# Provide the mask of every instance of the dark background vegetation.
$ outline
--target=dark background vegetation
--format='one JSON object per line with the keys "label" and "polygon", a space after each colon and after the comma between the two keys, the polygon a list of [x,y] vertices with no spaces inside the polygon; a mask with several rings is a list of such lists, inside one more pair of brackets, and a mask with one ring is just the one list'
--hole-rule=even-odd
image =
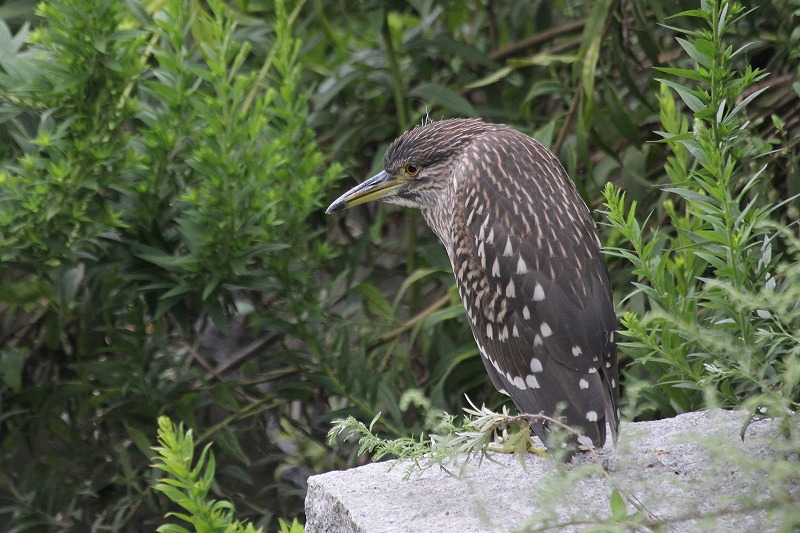
{"label": "dark background vegetation", "polygon": [[[432,412],[458,413],[466,395],[496,408],[503,400],[489,384],[461,310],[446,255],[415,211],[373,206],[325,217],[328,202],[380,167],[387,143],[426,118],[467,116],[511,124],[555,150],[600,223],[614,288],[628,342],[620,351],[627,420],[665,417],[713,403],[735,407],[754,394],[770,392],[797,407],[798,338],[797,291],[780,324],[786,335],[767,337],[766,311],[737,304],[730,311],[713,298],[686,308],[703,277],[726,276],[713,256],[723,244],[703,250],[689,267],[681,254],[711,234],[689,205],[693,196],[658,186],[679,185],[667,162],[679,149],[660,141],[664,118],[658,77],[682,81],[654,67],[695,68],[696,60],[665,25],[697,28],[697,22],[668,16],[699,6],[697,1],[323,1],[248,1],[62,0],[42,4],[21,0],[0,5],[0,494],[0,530],[14,531],[154,530],[169,506],[153,491],[150,465],[158,415],[165,414],[193,428],[200,444],[213,441],[218,463],[213,494],[236,502],[238,515],[274,529],[277,517],[300,517],[307,475],[358,464],[353,444],[326,445],[331,420],[348,415],[367,421],[382,412],[376,431],[400,437],[430,430]],[[774,206],[800,192],[800,4],[789,0],[743,3],[753,9],[727,31],[726,46],[750,48],[729,61],[734,74],[749,64],[768,73],[743,85],[737,101],[769,86],[741,115],[749,133],[734,155],[741,163],[730,186],[739,208]],[[665,250],[661,275],[679,281],[681,324],[726,324],[715,311],[740,317],[719,345],[663,322],[636,321],[648,312],[673,310],[646,288],[656,286],[623,252],[634,247],[623,229],[605,220],[603,188],[610,181],[636,204],[641,233]],[[747,294],[767,282],[762,271],[798,257],[790,244],[753,239],[769,234],[759,226],[740,251],[749,261],[732,294]],[[762,216],[797,236],[798,203],[789,201]],[[727,351],[748,365],[723,367],[703,357]],[[676,95],[677,117],[693,117]],[[765,165],[756,185],[745,185]]]}

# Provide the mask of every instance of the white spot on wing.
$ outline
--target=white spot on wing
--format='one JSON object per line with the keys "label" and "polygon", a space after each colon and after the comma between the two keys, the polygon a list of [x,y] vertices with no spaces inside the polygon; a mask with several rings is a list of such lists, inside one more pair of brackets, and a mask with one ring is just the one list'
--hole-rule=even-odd
{"label": "white spot on wing", "polygon": [[538,358],[534,357],[531,360],[530,367],[532,372],[535,373],[541,372],[543,371],[543,367],[541,362]]}
{"label": "white spot on wing", "polygon": [[510,298],[514,298],[516,295],[515,291],[515,287],[513,279],[509,281],[509,282],[506,289],[506,296]]}
{"label": "white spot on wing", "polygon": [[533,297],[533,301],[543,301],[545,298],[545,294],[543,289],[541,285],[537,282],[534,289]]}
{"label": "white spot on wing", "polygon": [[516,274],[524,274],[528,272],[528,269],[526,264],[522,257],[519,257],[519,261],[518,259]]}
{"label": "white spot on wing", "polygon": [[490,219],[490,214],[487,214],[487,215],[481,226],[480,235],[481,235],[481,239],[483,239],[485,234],[485,228],[488,227],[489,217]]}
{"label": "white spot on wing", "polygon": [[527,389],[527,387],[525,383],[521,377],[518,376],[514,378],[513,383],[518,389],[523,390],[523,391]]}
{"label": "white spot on wing", "polygon": [[486,239],[487,244],[492,244],[493,242],[494,236],[494,232],[493,228],[491,228],[489,234]]}
{"label": "white spot on wing", "polygon": [[541,335],[544,337],[548,337],[552,335],[552,331],[548,324],[546,322],[542,322],[540,329]]}
{"label": "white spot on wing", "polygon": [[596,422],[598,418],[597,412],[593,411],[588,411],[586,414],[586,419],[591,422]]}
{"label": "white spot on wing", "polygon": [[513,248],[510,240],[510,236],[506,238],[508,239],[507,240],[503,254],[503,256],[508,257],[509,257],[514,254],[513,253]]}
{"label": "white spot on wing", "polygon": [[524,305],[523,310],[523,318],[527,320],[530,319],[530,312],[528,307]]}
{"label": "white spot on wing", "polygon": [[500,272],[499,263],[497,258],[496,257],[492,267],[492,274],[495,278],[500,276]]}
{"label": "white spot on wing", "polygon": [[540,386],[537,379],[534,375],[530,374],[526,376],[525,381],[530,388],[540,388]]}
{"label": "white spot on wing", "polygon": [[494,334],[492,326],[490,323],[487,323],[486,326],[486,335],[489,339],[493,339],[494,338]]}
{"label": "white spot on wing", "polygon": [[516,324],[514,324],[513,327],[512,332],[512,336],[516,338],[520,337],[519,336],[519,332]]}
{"label": "white spot on wing", "polygon": [[580,389],[586,389],[589,387],[589,383],[588,382],[586,379],[580,379],[579,384]]}
{"label": "white spot on wing", "polygon": [[534,338],[533,346],[541,346],[543,343],[541,336],[537,334]]}
{"label": "white spot on wing", "polygon": [[581,355],[582,355],[582,351],[581,347],[576,345],[572,347],[572,352],[573,356],[578,357]]}

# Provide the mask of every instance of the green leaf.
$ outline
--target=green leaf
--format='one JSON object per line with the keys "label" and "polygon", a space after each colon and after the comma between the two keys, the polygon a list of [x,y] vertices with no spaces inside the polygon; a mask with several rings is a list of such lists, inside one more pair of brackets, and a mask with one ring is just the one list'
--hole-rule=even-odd
{"label": "green leaf", "polygon": [[658,78],[655,80],[666,85],[676,91],[684,102],[692,111],[696,113],[705,109],[706,107],[704,103],[699,98],[693,94],[690,89],[675,82],[668,80]]}
{"label": "green leaf", "polygon": [[201,297],[202,301],[206,301],[212,293],[216,290],[219,285],[221,280],[218,278],[214,278],[206,284],[203,290]]}
{"label": "green leaf", "polygon": [[471,83],[465,85],[464,88],[470,90],[479,88],[493,84],[505,78],[515,70],[515,69],[509,66],[505,66],[497,70],[491,74]]}
{"label": "green leaf", "polygon": [[156,252],[154,253],[147,253],[137,254],[138,258],[169,270],[185,270],[197,264],[197,258],[191,255],[172,255]]}
{"label": "green leaf", "polygon": [[282,519],[279,518],[280,533],[303,533],[304,529],[303,525],[299,522],[297,518],[293,519],[291,523],[287,523]]}
{"label": "green leaf", "polygon": [[22,372],[25,359],[23,352],[12,346],[7,346],[0,349],[0,381],[10,388],[15,393],[19,393],[22,387]]}
{"label": "green leaf", "polygon": [[479,117],[480,115],[470,102],[465,98],[452,89],[441,84],[430,82],[423,82],[409,91],[409,96],[420,98],[428,104],[438,105],[451,111],[458,116],[471,117]]}
{"label": "green leaf", "polygon": [[235,412],[241,409],[242,407],[240,403],[236,398],[232,390],[233,386],[226,383],[224,383],[218,386],[215,386],[210,389],[210,394],[215,404],[220,406],[231,412]]}
{"label": "green leaf", "polygon": [[159,533],[190,533],[189,530],[178,525],[170,524],[165,524],[160,526],[155,530]]}
{"label": "green leaf", "polygon": [[710,21],[710,13],[705,10],[701,9],[693,9],[680,12],[667,18],[671,19],[681,17],[695,17],[704,19],[706,21]]}
{"label": "green leaf", "polygon": [[351,289],[355,292],[360,294],[364,299],[370,311],[375,315],[393,320],[395,319],[394,309],[382,293],[373,285],[366,283],[360,283]]}
{"label": "green leaf", "polygon": [[694,40],[694,47],[701,55],[706,62],[705,66],[714,58],[717,52],[713,44],[708,40],[699,38]]}
{"label": "green leaf", "polygon": [[149,457],[152,455],[151,450],[151,441],[144,432],[126,422],[124,426],[128,435],[139,450],[145,457]]}
{"label": "green leaf", "polygon": [[406,277],[397,292],[394,299],[393,304],[394,308],[398,305],[406,291],[415,283],[422,280],[435,273],[442,273],[442,270],[429,268],[430,269],[417,269]]}
{"label": "green leaf", "polygon": [[[542,66],[549,66],[555,63],[571,64],[577,61],[578,57],[572,54],[554,54],[540,53],[526,58],[514,59],[509,59],[508,64],[515,67]],[[542,80],[545,81],[553,81],[551,80]]]}
{"label": "green leaf", "polygon": [[602,0],[595,2],[589,15],[582,33],[579,54],[582,60],[581,67],[581,79],[583,83],[584,93],[587,99],[586,106],[591,106],[594,99],[594,91],[595,79],[601,44],[604,36],[604,30],[611,5],[611,0]]}
{"label": "green leaf", "polygon": [[68,308],[75,298],[84,277],[85,269],[84,264],[80,264],[73,268],[61,268],[56,271],[54,281],[54,289],[59,307],[64,311]]}
{"label": "green leaf", "polygon": [[602,34],[598,33],[590,42],[583,59],[581,71],[581,78],[583,82],[584,93],[588,102],[594,101],[594,88],[597,63],[599,56]]}
{"label": "green leaf", "polygon": [[207,312],[216,326],[218,328],[223,332],[227,331],[228,318],[223,304],[219,298],[210,298],[204,302],[204,307]]}
{"label": "green leaf", "polygon": [[654,70],[667,74],[679,77],[690,79],[701,82],[705,82],[707,80],[707,76],[702,73],[692,69],[687,69],[671,67],[654,67]]}
{"label": "green leaf", "polygon": [[737,105],[733,109],[725,118],[725,123],[729,122],[738,115],[740,111],[746,107],[750,102],[756,98],[765,91],[770,88],[767,86],[755,91],[749,95]]}
{"label": "green leaf", "polygon": [[154,486],[155,489],[164,494],[174,502],[178,503],[186,499],[185,493],[184,492],[169,485],[165,483],[159,483]]}
{"label": "green leaf", "polygon": [[629,110],[624,107],[617,94],[609,85],[605,85],[603,89],[604,98],[609,108],[608,115],[614,125],[623,137],[634,146],[638,146],[640,143],[638,129],[632,120]]}
{"label": "green leaf", "polygon": [[223,426],[214,433],[213,438],[215,443],[232,456],[246,465],[250,465],[250,461],[241,447],[237,438],[228,426]]}
{"label": "green leaf", "polygon": [[460,302],[455,305],[450,306],[444,309],[439,310],[427,316],[423,322],[423,328],[430,328],[442,322],[456,318],[461,317],[465,314],[463,305]]}

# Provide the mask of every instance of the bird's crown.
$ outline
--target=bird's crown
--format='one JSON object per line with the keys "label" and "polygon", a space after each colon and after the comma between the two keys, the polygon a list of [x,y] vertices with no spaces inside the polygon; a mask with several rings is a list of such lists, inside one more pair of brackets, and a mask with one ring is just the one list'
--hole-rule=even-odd
{"label": "bird's crown", "polygon": [[448,119],[439,121],[431,121],[406,132],[395,140],[386,151],[384,161],[384,167],[387,172],[392,174],[405,165],[412,164],[427,166],[448,159],[461,152],[464,146],[477,136],[497,128],[497,125],[474,119]]}

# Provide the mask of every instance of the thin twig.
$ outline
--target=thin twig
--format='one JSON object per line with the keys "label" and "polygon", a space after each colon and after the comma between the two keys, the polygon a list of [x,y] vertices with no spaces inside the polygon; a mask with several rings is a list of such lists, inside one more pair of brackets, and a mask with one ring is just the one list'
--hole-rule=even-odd
{"label": "thin twig", "polygon": [[378,337],[378,341],[382,343],[387,342],[409,330],[449,302],[450,298],[449,294],[446,293],[440,298],[425,309],[399,326],[385,333]]}
{"label": "thin twig", "polygon": [[497,61],[513,55],[523,50],[534,47],[542,43],[566,34],[569,34],[583,27],[586,23],[586,19],[582,18],[535,34],[516,42],[493,51],[489,55],[490,59]]}
{"label": "thin twig", "polygon": [[275,340],[280,336],[276,333],[262,336],[241,349],[235,353],[223,363],[219,365],[216,369],[215,377],[219,378],[219,376],[224,374],[236,367],[249,358],[252,353],[263,346]]}

